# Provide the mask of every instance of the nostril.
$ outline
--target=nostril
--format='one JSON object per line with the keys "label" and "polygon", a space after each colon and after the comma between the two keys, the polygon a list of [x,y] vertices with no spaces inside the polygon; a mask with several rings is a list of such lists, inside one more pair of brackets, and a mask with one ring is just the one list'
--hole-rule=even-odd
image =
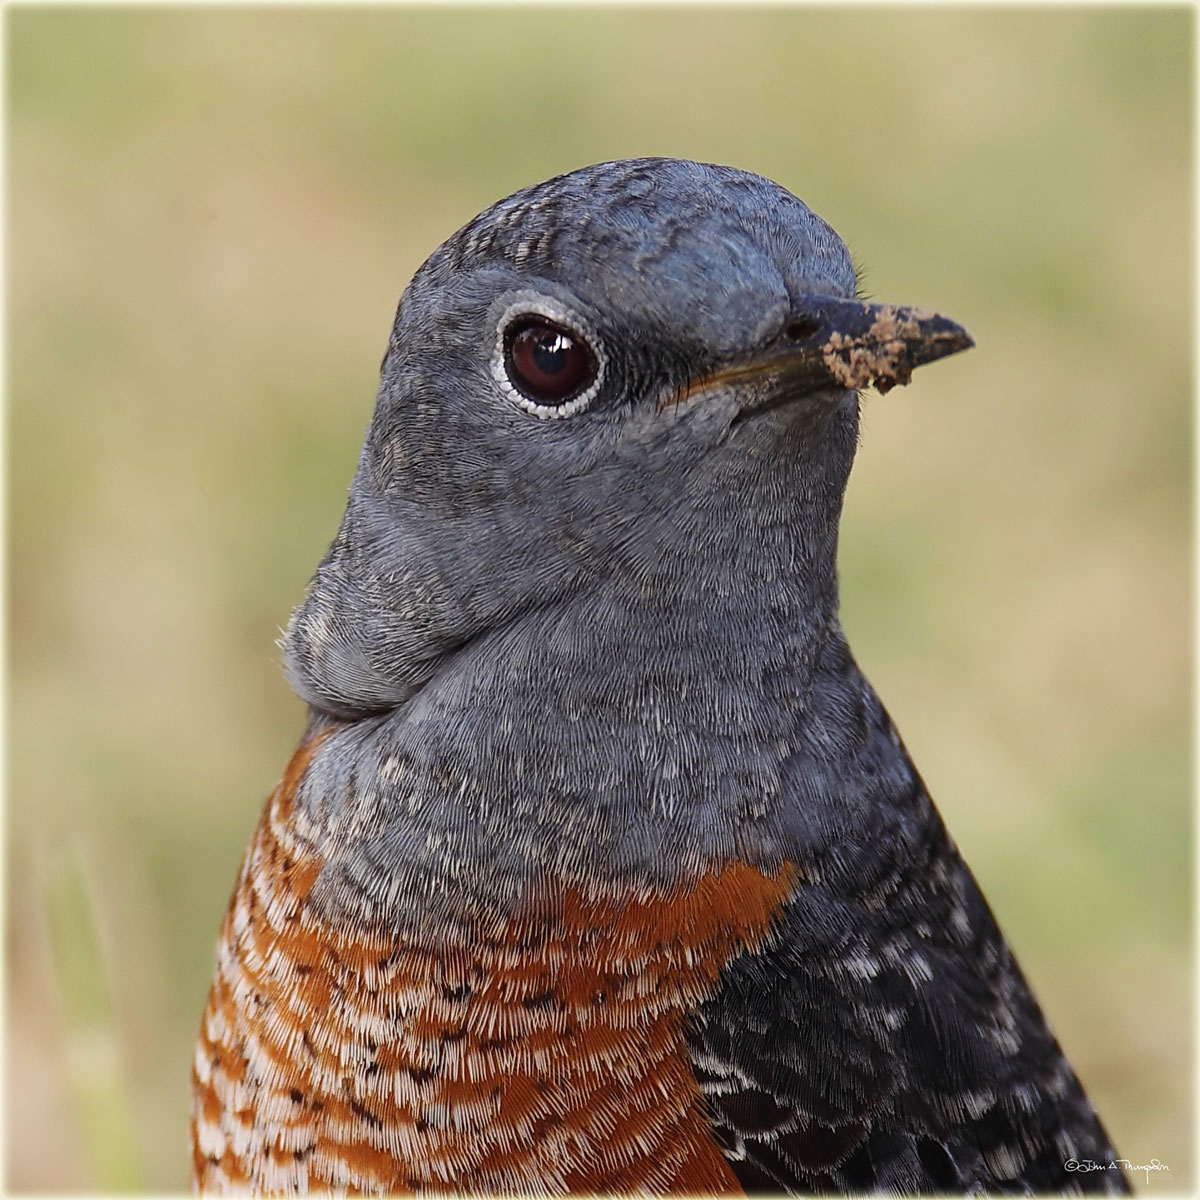
{"label": "nostril", "polygon": [[812,318],[803,317],[792,321],[785,327],[784,334],[789,340],[802,341],[814,336],[820,330],[820,323]]}

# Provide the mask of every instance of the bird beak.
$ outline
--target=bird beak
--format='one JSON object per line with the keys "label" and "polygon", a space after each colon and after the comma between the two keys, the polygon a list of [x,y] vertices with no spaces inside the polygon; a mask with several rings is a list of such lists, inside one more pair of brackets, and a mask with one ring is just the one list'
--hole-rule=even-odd
{"label": "bird beak", "polygon": [[839,396],[847,389],[861,389],[873,384],[882,393],[909,382],[915,368],[974,346],[974,340],[961,326],[939,314],[913,307],[868,303],[817,295],[800,296],[784,331],[761,351],[689,382],[670,402],[676,404],[699,398],[698,393],[735,388],[741,416],[748,416],[815,392]]}

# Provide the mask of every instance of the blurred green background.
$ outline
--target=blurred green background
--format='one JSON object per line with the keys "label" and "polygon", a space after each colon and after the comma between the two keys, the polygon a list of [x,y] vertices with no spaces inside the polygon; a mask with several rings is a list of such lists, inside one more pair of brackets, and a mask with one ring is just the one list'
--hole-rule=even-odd
{"label": "blurred green background", "polygon": [[845,620],[859,659],[881,692],[1123,1155],[1168,1164],[1149,1190],[1192,1188],[1190,604],[1192,10],[1188,9],[173,9],[9,8],[9,790],[7,854],[7,1186],[11,1189],[182,1190],[187,1180],[187,1076],[216,933],[245,839],[302,726],[303,710],[283,685],[273,641],[335,529],[368,416],[395,303],[410,274],[439,241],[492,200],[534,180],[601,158],[660,153],[730,163],[778,179],[845,235],[876,298],[939,307],[973,331],[978,349],[921,373],[912,389],[869,397],[842,537]]}

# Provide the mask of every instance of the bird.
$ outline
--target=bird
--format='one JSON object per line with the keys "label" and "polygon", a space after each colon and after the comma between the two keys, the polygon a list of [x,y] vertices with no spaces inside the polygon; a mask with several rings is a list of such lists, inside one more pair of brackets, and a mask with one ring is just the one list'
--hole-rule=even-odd
{"label": "bird", "polygon": [[224,920],[192,1067],[192,1182],[199,1191],[512,1194],[1119,1193],[1129,1190],[1108,1138],[886,710],[852,656],[838,613],[837,548],[841,507],[858,441],[861,393],[908,383],[915,369],[974,345],[964,327],[935,311],[863,299],[852,255],[834,229],[784,186],[740,169],[667,157],[596,163],[527,187],[487,208],[436,248],[403,292],[382,364],[377,398],[341,524],[282,637],[284,675],[309,710],[303,734],[251,837]]}

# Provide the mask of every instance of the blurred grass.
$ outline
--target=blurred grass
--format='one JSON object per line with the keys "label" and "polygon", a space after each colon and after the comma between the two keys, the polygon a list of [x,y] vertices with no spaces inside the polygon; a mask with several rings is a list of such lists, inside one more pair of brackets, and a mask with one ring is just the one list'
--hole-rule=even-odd
{"label": "blurred grass", "polygon": [[115,1038],[116,1026],[96,919],[97,896],[80,848],[74,841],[51,847],[52,861],[46,866],[43,891],[55,977],[55,991],[64,1034],[64,1066],[79,1117],[85,1153],[96,1187],[107,1192],[132,1192],[140,1189],[140,1165],[132,1123],[132,1108]]}
{"label": "blurred grass", "polygon": [[[395,300],[433,245],[490,201],[529,181],[606,157],[661,153],[732,163],[779,179],[835,224],[866,269],[866,288],[882,299],[938,306],[976,334],[976,351],[923,373],[912,390],[870,398],[843,528],[845,623],[1123,1154],[1171,1166],[1141,1190],[1187,1191],[1192,1183],[1190,632],[1192,11],[1188,9],[130,9],[8,8],[10,656],[6,1185],[20,1191],[185,1186],[188,1069],[217,927],[245,837],[299,730],[303,713],[280,679],[273,640],[335,528],[366,422]],[[74,1101],[70,972],[82,968],[112,989],[100,1028],[113,1047],[112,1078],[130,1080],[134,1163],[107,1167],[90,1156],[88,1107]],[[84,856],[95,939],[51,942],[52,916],[34,867],[66,839]]]}

